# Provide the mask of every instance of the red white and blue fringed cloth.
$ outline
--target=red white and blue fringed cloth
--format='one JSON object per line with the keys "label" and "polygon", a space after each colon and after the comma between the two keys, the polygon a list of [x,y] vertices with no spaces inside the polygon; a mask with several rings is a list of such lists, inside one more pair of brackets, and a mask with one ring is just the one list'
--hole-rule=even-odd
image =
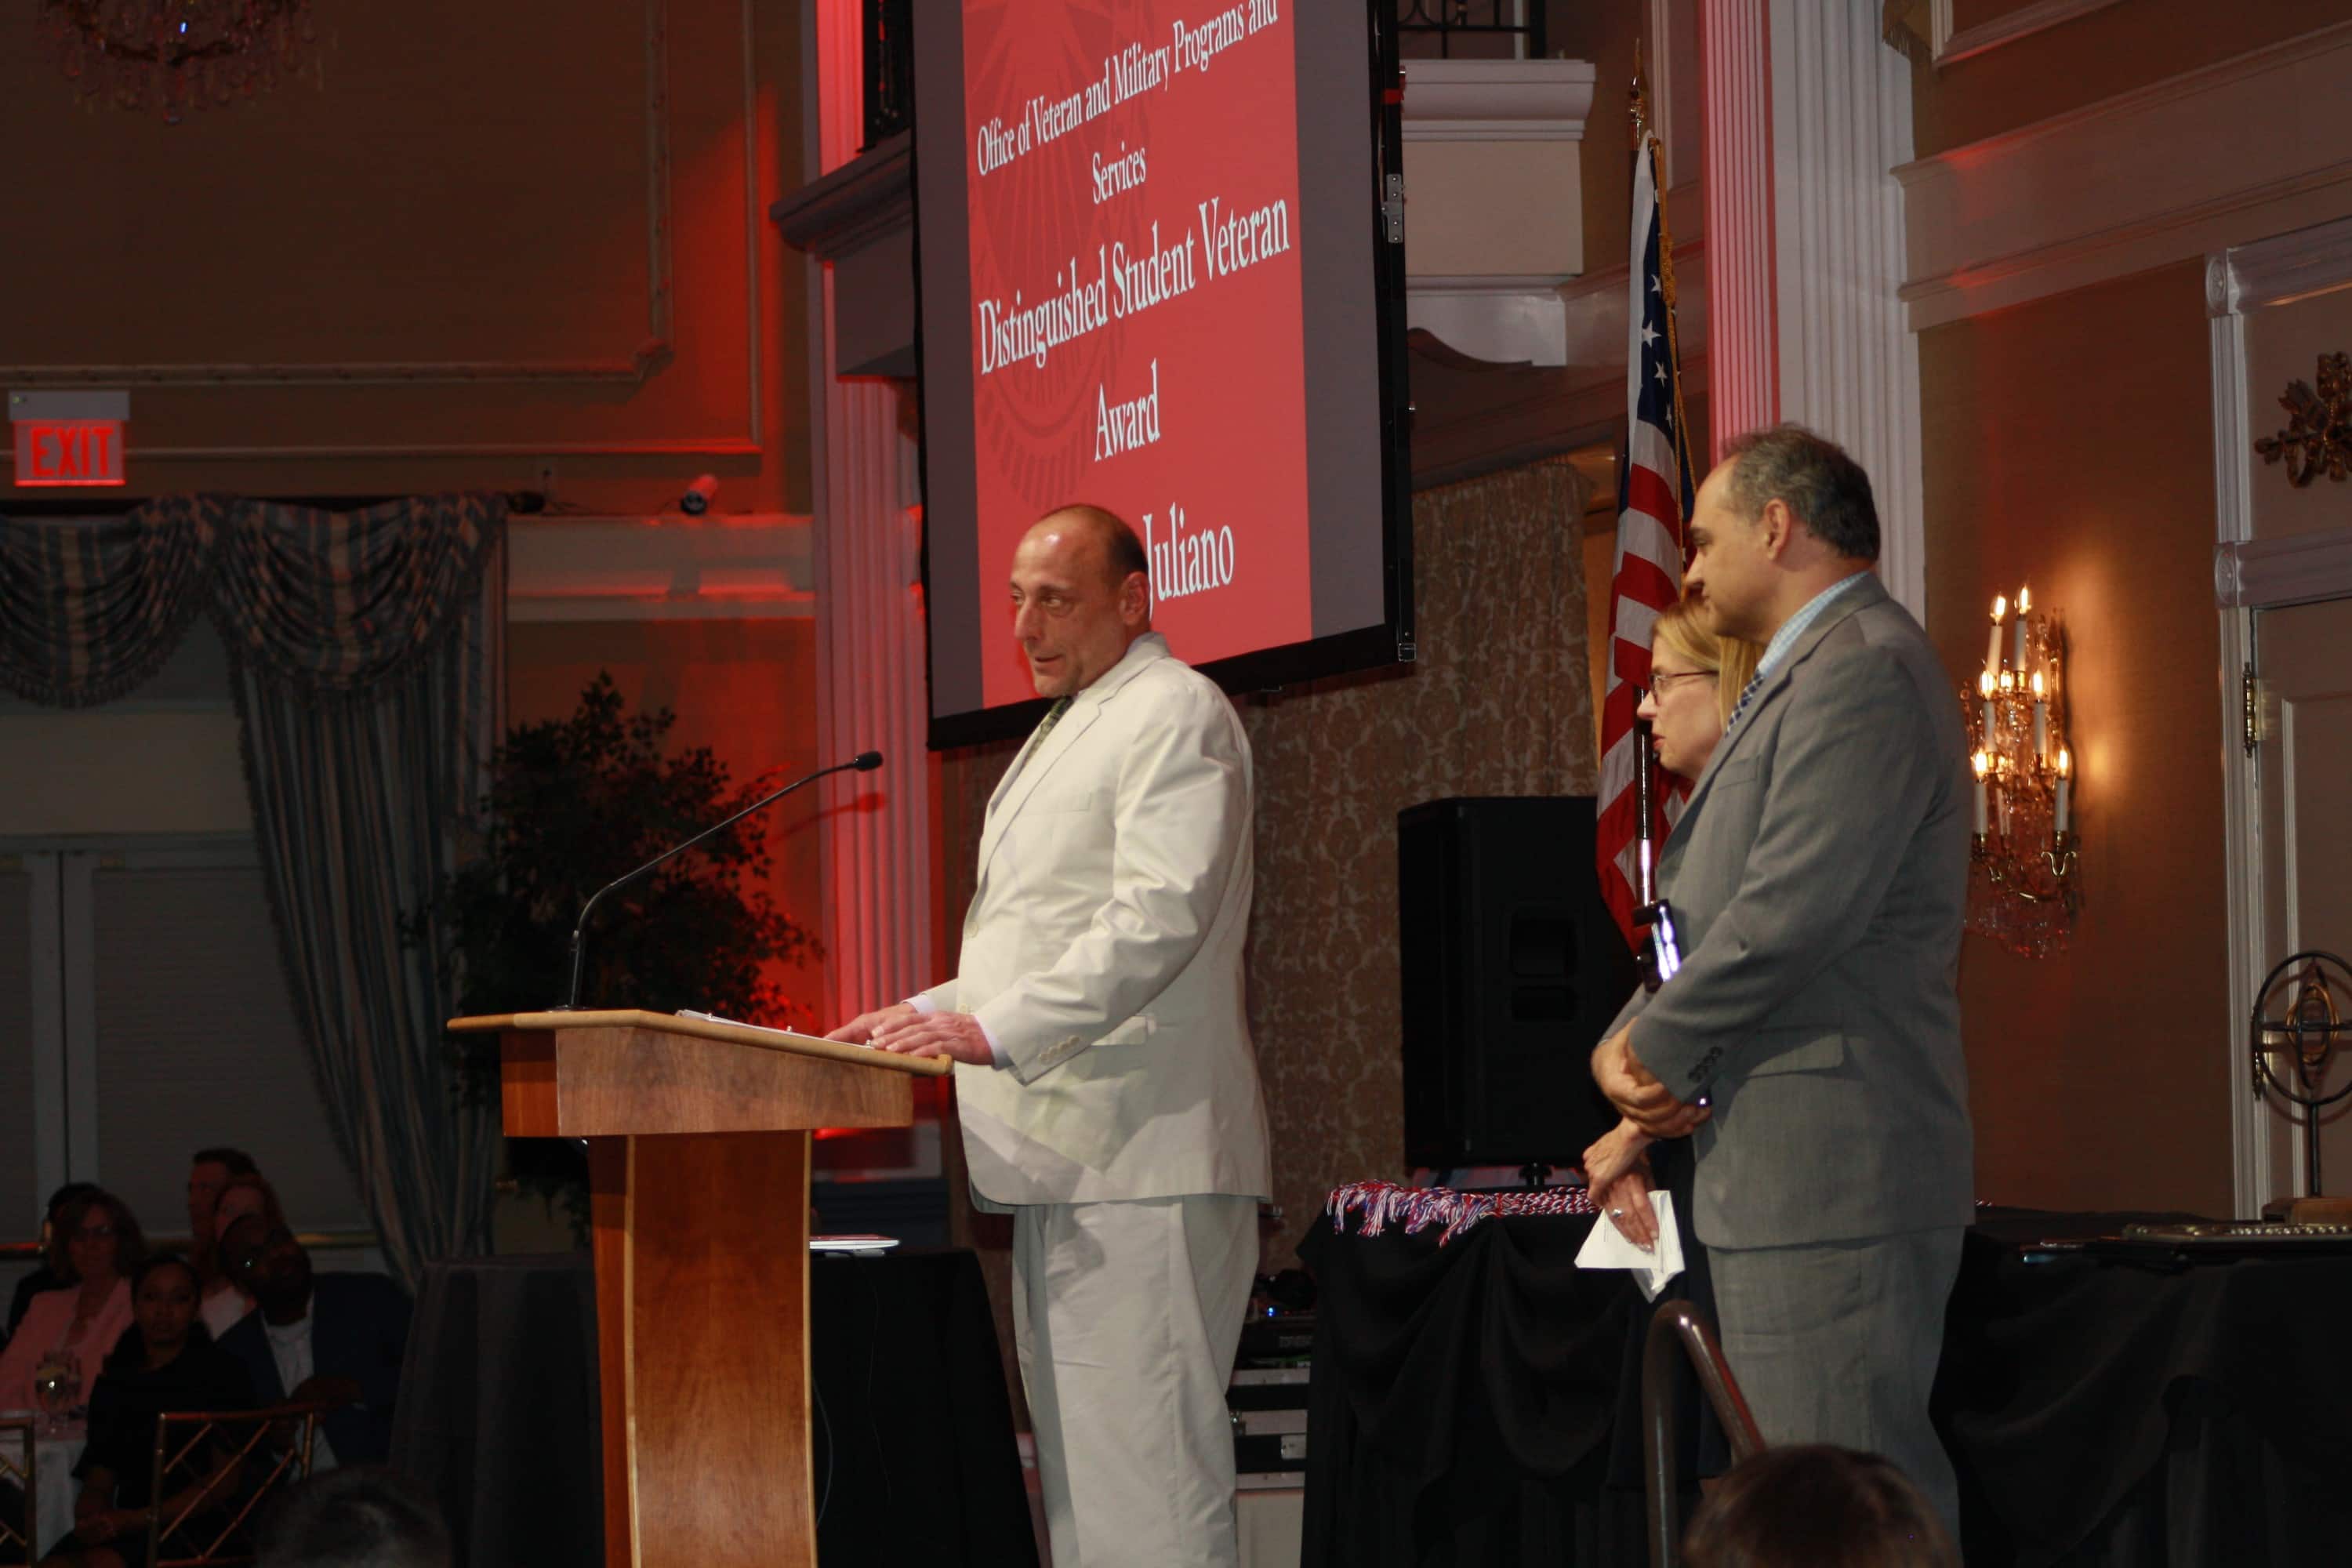
{"label": "red white and blue fringed cloth", "polygon": [[1442,1187],[1414,1188],[1382,1181],[1365,1181],[1337,1187],[1328,1196],[1326,1207],[1336,1234],[1346,1235],[1350,1213],[1361,1215],[1356,1233],[1362,1237],[1377,1236],[1391,1224],[1400,1224],[1406,1234],[1415,1234],[1435,1224],[1444,1226],[1438,1241],[1442,1247],[1488,1217],[1590,1215],[1598,1212],[1590,1193],[1583,1186],[1559,1186],[1498,1193],[1463,1193]]}

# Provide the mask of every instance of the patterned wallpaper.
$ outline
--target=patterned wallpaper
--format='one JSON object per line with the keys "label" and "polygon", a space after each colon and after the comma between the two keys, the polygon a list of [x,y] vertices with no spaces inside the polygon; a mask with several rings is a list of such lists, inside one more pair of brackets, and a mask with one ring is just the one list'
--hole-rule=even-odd
{"label": "patterned wallpaper", "polygon": [[1275,1197],[1286,1219],[1267,1239],[1266,1265],[1283,1267],[1332,1185],[1403,1173],[1395,816],[1418,802],[1463,795],[1590,794],[1597,788],[1582,565],[1583,482],[1565,462],[1550,461],[1416,494],[1413,511],[1418,662],[1244,702],[1258,777],[1255,902],[1249,948],[1250,1015],[1274,1131]]}
{"label": "patterned wallpaper", "polygon": [[[1418,661],[1241,700],[1258,777],[1255,902],[1248,952],[1250,1015],[1273,1130],[1275,1189],[1286,1223],[1266,1236],[1265,1267],[1283,1268],[1332,1185],[1403,1173],[1395,815],[1421,801],[1463,795],[1591,794],[1598,787],[1582,561],[1583,482],[1565,460],[1548,461],[1415,494],[1412,517]],[[984,804],[1019,743],[1013,741],[942,754],[940,839],[950,942],[969,900]],[[1008,1230],[960,1221],[959,1233],[983,1249],[1003,1332],[1011,1323],[1003,1281]]]}

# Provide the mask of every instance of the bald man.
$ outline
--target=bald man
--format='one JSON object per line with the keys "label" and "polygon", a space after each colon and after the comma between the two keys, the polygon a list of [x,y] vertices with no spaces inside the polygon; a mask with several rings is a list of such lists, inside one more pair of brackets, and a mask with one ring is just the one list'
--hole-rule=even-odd
{"label": "bald man", "polygon": [[1224,1396],[1257,1259],[1256,1205],[1270,1192],[1267,1127],[1244,1005],[1243,950],[1253,891],[1251,755],[1237,714],[1215,685],[1175,658],[1150,624],[1146,552],[1129,525],[1099,508],[1068,507],[1046,515],[1019,542],[1010,575],[1013,631],[1039,694],[1055,701],[990,800],[956,978],[835,1030],[833,1037],[912,1055],[952,1057],[974,1203],[1014,1216],[1014,1320],[1055,1565],[1234,1563],[1234,1446]]}

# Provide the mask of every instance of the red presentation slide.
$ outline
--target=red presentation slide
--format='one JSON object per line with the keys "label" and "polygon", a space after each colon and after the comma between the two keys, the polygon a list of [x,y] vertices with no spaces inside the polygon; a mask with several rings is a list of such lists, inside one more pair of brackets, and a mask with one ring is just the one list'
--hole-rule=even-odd
{"label": "red presentation slide", "polygon": [[[1311,637],[1296,49],[1288,0],[1242,0],[1223,9],[1201,0],[1000,0],[964,7],[965,96],[982,625],[1009,630],[1003,576],[1021,532],[1055,505],[1090,500],[1129,518],[1150,548],[1156,627],[1194,665]],[[1029,697],[1028,673],[1007,636],[988,640],[983,689],[989,706]]]}

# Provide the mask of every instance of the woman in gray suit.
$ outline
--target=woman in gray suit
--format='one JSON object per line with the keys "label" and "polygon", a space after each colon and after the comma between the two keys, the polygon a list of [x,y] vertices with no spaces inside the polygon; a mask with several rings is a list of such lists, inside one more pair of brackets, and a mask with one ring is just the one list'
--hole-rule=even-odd
{"label": "woman in gray suit", "polygon": [[[1696,779],[1723,735],[1739,695],[1755,670],[1762,648],[1756,644],[1711,633],[1684,599],[1662,613],[1654,628],[1650,682],[1636,714],[1650,724],[1658,763],[1665,773],[1686,783]],[[1588,1186],[1596,1203],[1629,1238],[1645,1248],[1654,1245],[1657,1228],[1649,1195],[1655,1180],[1647,1151],[1654,1140],[1630,1121],[1623,1119],[1586,1151],[1583,1159]],[[1685,1246],[1695,1246],[1685,1220]]]}

